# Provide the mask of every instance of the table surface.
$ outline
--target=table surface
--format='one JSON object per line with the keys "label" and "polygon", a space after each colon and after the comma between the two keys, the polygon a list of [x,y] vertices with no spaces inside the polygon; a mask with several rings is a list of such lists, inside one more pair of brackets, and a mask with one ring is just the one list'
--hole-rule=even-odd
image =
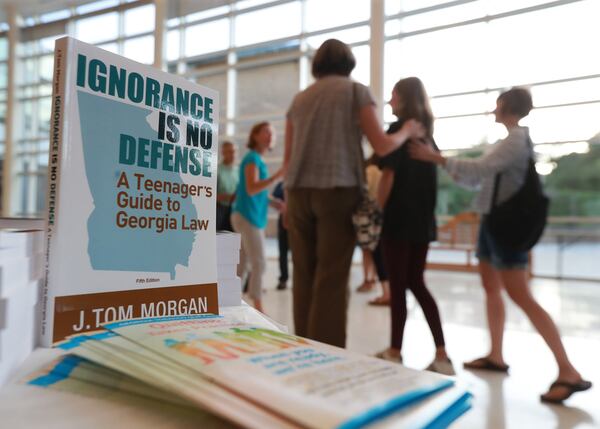
{"label": "table surface", "polygon": [[[19,369],[0,390],[0,428],[89,429],[103,429],[107,427],[126,427],[130,429],[164,428],[175,429],[189,428],[220,429],[237,427],[231,423],[199,409],[175,405],[99,386],[91,387],[87,384],[81,392],[75,393],[64,389],[39,387],[27,384],[29,380],[46,373],[53,364],[64,352],[56,349],[37,348],[26,360]],[[225,311],[234,313],[248,323],[256,323],[260,321],[283,330],[287,330],[284,326],[277,324],[249,306],[245,305]]]}

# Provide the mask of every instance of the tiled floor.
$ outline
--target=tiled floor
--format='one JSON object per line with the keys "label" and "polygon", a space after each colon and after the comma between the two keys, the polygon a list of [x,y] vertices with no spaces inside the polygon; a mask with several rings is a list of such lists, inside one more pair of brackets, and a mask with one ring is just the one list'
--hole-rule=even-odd
{"label": "tiled floor", "polygon": [[[556,367],[550,353],[540,336],[535,334],[525,315],[509,301],[507,308],[507,329],[505,337],[505,354],[511,369],[510,376],[464,371],[461,367],[462,362],[481,355],[487,351],[488,343],[483,302],[483,293],[476,275],[435,272],[427,272],[427,280],[440,308],[449,353],[455,364],[459,380],[467,384],[474,395],[474,408],[455,424],[454,428],[512,429],[527,428],[600,428],[600,283],[571,282],[536,279],[532,284],[535,295],[559,325],[567,349],[573,361],[583,375],[597,386],[590,391],[576,395],[563,406],[548,406],[539,402],[539,394],[545,391],[556,375]],[[348,349],[370,354],[387,347],[389,339],[389,309],[369,306],[366,302],[377,293],[359,294],[353,291],[349,310]],[[424,369],[433,357],[433,342],[423,315],[413,298],[409,297],[409,318],[406,328],[403,354],[406,366]],[[292,329],[291,292],[274,290],[278,274],[277,263],[270,257],[265,283],[267,290],[264,299],[266,314]],[[362,282],[361,265],[354,264],[352,271],[351,284],[353,290]]]}

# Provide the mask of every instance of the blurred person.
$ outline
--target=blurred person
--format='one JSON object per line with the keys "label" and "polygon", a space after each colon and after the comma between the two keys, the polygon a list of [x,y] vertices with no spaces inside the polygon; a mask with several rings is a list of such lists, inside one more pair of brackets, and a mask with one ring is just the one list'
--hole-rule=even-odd
{"label": "blurred person", "polygon": [[495,120],[507,129],[508,136],[489,147],[481,157],[473,159],[459,159],[444,156],[426,145],[415,145],[408,148],[414,158],[443,166],[457,183],[471,187],[478,186],[479,192],[475,199],[475,206],[481,217],[477,254],[479,261],[479,270],[486,298],[487,317],[492,347],[487,355],[464,364],[465,368],[495,371],[506,373],[509,368],[505,361],[503,353],[503,338],[505,322],[505,308],[502,296],[504,288],[511,299],[524,311],[535,328],[549,347],[558,365],[558,377],[541,399],[545,402],[560,403],[576,392],[591,389],[591,383],[583,379],[568,358],[558,330],[550,316],[538,303],[529,288],[528,251],[518,251],[501,244],[490,232],[487,217],[492,210],[496,175],[501,175],[497,190],[497,203],[508,201],[524,185],[530,162],[534,155],[528,128],[520,125],[520,121],[529,114],[533,106],[530,92],[523,88],[513,88],[499,95],[496,103]]}
{"label": "blurred person", "polygon": [[364,133],[377,154],[384,155],[398,148],[411,137],[423,133],[417,121],[408,121],[397,133],[385,135],[377,118],[374,99],[367,87],[352,80],[349,76],[356,63],[350,47],[338,40],[330,39],[322,44],[315,54],[312,65],[312,74],[317,80],[303,91],[296,95],[287,113],[284,164],[288,222],[293,263],[293,311],[296,334],[344,348],[346,342],[346,327],[349,292],[348,282],[352,256],[356,243],[356,237],[351,216],[360,201],[361,173],[363,155],[361,141]]}
{"label": "blurred person", "polygon": [[[369,301],[369,305],[380,306],[388,306],[390,302],[390,292],[389,288],[388,275],[384,264],[382,251],[380,242],[373,251],[366,249],[362,249],[363,259],[363,269],[365,280],[361,286],[356,290],[359,292],[368,292],[372,290],[379,280],[382,291],[381,295]],[[377,192],[379,181],[381,177],[381,172],[378,166],[379,158],[376,154],[372,154],[366,162],[366,178],[368,193],[370,198],[375,201],[377,198]]]}
{"label": "blurred person", "polygon": [[[248,274],[249,268],[248,292],[255,308],[262,312],[262,281],[266,265],[264,235],[264,229],[267,224],[267,212],[270,202],[268,188],[282,176],[282,168],[270,177],[263,156],[274,145],[274,131],[269,122],[261,122],[254,125],[250,131],[247,146],[249,150],[242,160],[239,169],[240,178],[232,211],[231,221],[235,232],[241,233],[241,253],[238,273],[243,282]],[[272,205],[279,210],[280,203],[273,200]]]}
{"label": "blurred person", "polygon": [[235,197],[235,193],[239,180],[239,174],[238,170],[234,165],[236,158],[236,147],[231,141],[224,141],[221,145],[221,161],[218,166],[217,173],[217,223],[216,227],[217,231],[233,231],[231,223],[231,207]]}
{"label": "blurred person", "polygon": [[[447,355],[441,319],[436,301],[426,286],[424,278],[429,243],[435,240],[437,231],[435,213],[437,190],[437,169],[435,165],[410,158],[406,145],[382,158],[379,164],[382,169],[382,177],[379,183],[378,201],[384,212],[384,217],[381,241],[383,249],[384,260],[389,273],[391,300],[391,346],[375,355],[384,359],[398,362],[402,361],[401,351],[407,315],[406,292],[410,290],[422,309],[432,334],[436,350],[434,359],[426,369],[448,375],[454,375],[453,365]],[[425,88],[420,80],[414,76],[398,81],[394,86],[389,104],[398,120],[389,126],[388,133],[396,132],[409,119],[417,120],[425,126],[425,135],[422,139],[410,141],[438,152],[433,137],[433,128],[434,120]]]}
{"label": "blurred person", "polygon": [[277,234],[279,255],[278,259],[279,263],[280,274],[276,290],[285,290],[287,287],[287,282],[289,278],[288,265],[289,242],[285,212],[286,211],[285,196],[283,181],[280,181],[275,187],[271,195],[274,201],[278,201],[280,206],[277,227]]}

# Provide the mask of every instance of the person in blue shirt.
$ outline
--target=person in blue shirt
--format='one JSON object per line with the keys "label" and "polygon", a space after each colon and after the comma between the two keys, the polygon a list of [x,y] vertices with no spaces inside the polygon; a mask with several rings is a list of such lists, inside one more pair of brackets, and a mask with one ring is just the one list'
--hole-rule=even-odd
{"label": "person in blue shirt", "polygon": [[[250,149],[241,161],[239,172],[240,178],[236,192],[236,198],[233,204],[231,219],[234,231],[241,234],[241,244],[242,248],[238,272],[243,283],[249,269],[248,293],[256,309],[262,312],[262,279],[266,266],[264,235],[264,230],[267,224],[267,213],[270,202],[268,188],[282,176],[283,170],[279,170],[270,177],[263,156],[272,147],[274,140],[274,130],[269,122],[260,122],[252,127],[249,135],[247,147]],[[274,200],[270,203],[277,209],[281,209],[281,201]]]}

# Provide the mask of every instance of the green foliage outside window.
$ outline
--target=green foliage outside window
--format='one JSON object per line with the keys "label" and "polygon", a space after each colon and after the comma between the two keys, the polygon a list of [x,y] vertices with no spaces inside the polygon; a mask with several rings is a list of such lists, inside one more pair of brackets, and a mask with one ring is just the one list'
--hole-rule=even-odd
{"label": "green foliage outside window", "polygon": [[[589,152],[582,154],[574,153],[556,160],[557,166],[551,174],[543,178],[545,189],[551,198],[550,216],[600,216],[600,145],[592,140]],[[455,215],[462,212],[471,210],[471,203],[474,193],[456,185],[444,170],[440,168],[438,179],[438,194],[437,211],[438,215]],[[482,152],[480,148],[475,149],[459,156],[464,157],[478,157]]]}

